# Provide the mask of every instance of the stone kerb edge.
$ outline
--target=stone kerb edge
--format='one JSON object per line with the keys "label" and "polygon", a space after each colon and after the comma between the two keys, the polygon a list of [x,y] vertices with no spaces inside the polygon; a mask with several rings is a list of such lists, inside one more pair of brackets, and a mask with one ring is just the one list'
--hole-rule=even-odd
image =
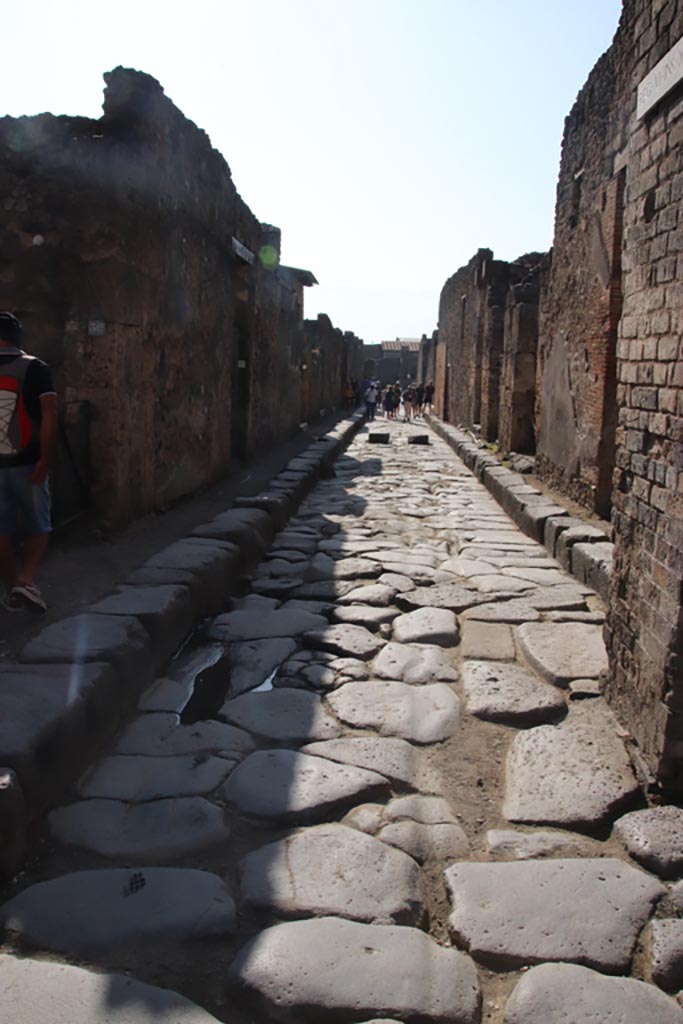
{"label": "stone kerb edge", "polygon": [[[443,439],[482,483],[524,533],[545,546],[551,556],[556,557],[555,551],[560,534],[577,522],[564,509],[539,492],[514,493],[521,479],[519,474],[502,466],[497,458],[478,446],[466,432],[443,422],[431,414],[425,413],[425,420],[436,435]],[[607,546],[613,551],[613,544],[604,536],[583,539],[578,559],[568,558],[565,568],[581,582],[591,586],[604,600],[609,592],[611,558]],[[546,526],[552,519],[554,527],[549,531]],[[563,528],[562,521],[566,517],[567,525]],[[595,552],[590,551],[591,546],[595,546]]]}
{"label": "stone kerb edge", "polygon": [[[355,413],[346,417],[330,431],[302,451],[297,458],[308,455],[309,463],[302,471],[301,481],[295,487],[273,488],[269,485],[263,493],[253,498],[236,498],[229,508],[260,508],[267,512],[273,521],[271,535],[285,524],[304,496],[312,487],[319,477],[321,463],[337,456],[350,442],[365,421],[362,413]],[[20,778],[13,786],[15,792],[27,806],[26,815],[16,816],[16,820],[9,819],[9,828],[4,830],[0,850],[0,873],[3,865],[3,852],[23,847],[25,821],[44,811],[56,798],[55,793],[35,794],[29,806]],[[92,735],[93,724],[90,720],[89,725],[88,745],[92,757],[109,734],[104,722],[99,724],[99,736]],[[70,760],[65,751],[64,786],[68,786],[84,766],[80,763],[69,772]],[[48,672],[51,666],[47,664],[28,665],[24,663],[20,666],[24,671],[32,666],[38,671]],[[85,606],[80,610],[79,615],[98,614],[92,606]],[[198,537],[189,535],[174,542],[197,541]],[[185,633],[176,637],[175,647],[179,646],[185,638]],[[17,868],[16,857],[11,857],[13,871]],[[120,687],[121,699],[125,696],[125,687]],[[273,511],[268,507],[272,499]]]}

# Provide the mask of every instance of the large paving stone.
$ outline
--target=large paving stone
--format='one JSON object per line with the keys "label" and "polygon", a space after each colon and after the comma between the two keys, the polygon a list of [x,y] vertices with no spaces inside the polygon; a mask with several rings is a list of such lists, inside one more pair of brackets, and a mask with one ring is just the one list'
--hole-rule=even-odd
{"label": "large paving stone", "polygon": [[119,950],[148,941],[182,941],[234,932],[236,926],[235,905],[221,878],[208,872],[190,869],[132,867],[124,868],[80,871],[30,886],[0,908],[0,926],[33,947],[91,958],[102,953]]}
{"label": "large paving stone", "polygon": [[547,725],[534,728],[515,737],[507,759],[506,795],[503,812],[507,820],[520,823],[557,825],[564,828],[600,826],[624,810],[638,798],[639,790],[624,744],[617,735],[615,718],[601,702],[576,703],[565,721],[555,726]]}
{"label": "large paving stone", "polygon": [[575,678],[596,678],[609,668],[600,626],[583,623],[562,623],[544,622],[523,624],[517,630],[523,652],[530,663],[542,676],[555,685],[566,687]]}
{"label": "large paving stone", "polygon": [[394,640],[400,643],[421,643],[447,647],[455,646],[460,638],[456,616],[452,611],[443,608],[429,607],[423,607],[401,615],[393,621],[393,634]]}
{"label": "large paving stone", "polygon": [[211,720],[199,722],[191,725],[180,725],[179,715],[171,713],[152,713],[139,715],[119,736],[115,749],[115,754],[143,755],[167,757],[176,755],[191,754],[196,756],[214,753],[230,758],[248,753],[254,748],[254,741],[245,731],[228,724]]}
{"label": "large paving stone", "polygon": [[540,621],[540,613],[529,601],[514,598],[510,600],[505,600],[494,603],[484,603],[477,606],[467,608],[463,615],[464,620],[474,620],[489,623],[508,623],[513,624]]}
{"label": "large paving stone", "polygon": [[398,737],[420,744],[429,744],[445,740],[451,736],[457,724],[459,716],[459,700],[447,684],[439,683],[416,687],[400,682],[384,680],[372,680],[367,682],[357,682],[347,683],[328,697],[328,703],[337,717],[349,725],[359,728],[369,728],[377,730],[381,735]]}
{"label": "large paving stone", "polygon": [[459,863],[445,870],[445,879],[453,909],[449,922],[451,933],[480,961],[503,970],[548,961],[574,962],[612,973],[627,972],[638,936],[648,919],[655,903],[666,891],[663,885],[651,876],[614,858],[579,858],[505,863]]}
{"label": "large paving stone", "polygon": [[507,1005],[503,1024],[683,1024],[683,1011],[673,999],[669,998],[652,986],[629,978],[610,978],[586,968],[569,964],[548,964],[532,968],[515,987]]}
{"label": "large paving stone", "polygon": [[[193,538],[177,541],[151,557],[143,566],[142,570],[166,570],[173,574],[167,577],[168,582],[186,582],[190,588],[196,616],[215,614],[224,604],[226,593],[238,579],[240,559],[240,550],[235,545],[221,541],[213,542],[204,538]],[[189,572],[189,579],[183,576]],[[141,582],[141,577],[135,582]]]}
{"label": "large paving stone", "polygon": [[345,605],[341,604],[332,611],[332,623],[361,625],[375,633],[383,623],[389,623],[399,614],[397,609],[388,607],[378,607],[360,604]]}
{"label": "large paving stone", "polygon": [[465,832],[459,825],[451,823],[422,823],[411,820],[400,820],[385,825],[377,834],[378,839],[405,852],[421,864],[435,860],[457,860],[469,855],[469,843]]}
{"label": "large paving stone", "polygon": [[226,701],[219,712],[220,717],[249,732],[278,742],[296,744],[307,741],[332,739],[338,737],[342,730],[338,722],[324,710],[320,697],[305,690],[286,688],[279,688],[267,692],[248,694]]}
{"label": "large paving stone", "polygon": [[512,629],[510,625],[505,623],[490,623],[469,619],[463,623],[461,650],[463,658],[509,661],[514,660],[516,655]]}
{"label": "large paving stone", "polygon": [[382,572],[381,567],[377,562],[361,557],[344,557],[337,560],[319,551],[310,562],[306,570],[305,579],[312,582],[320,580],[332,579],[339,580],[356,580],[376,577]]}
{"label": "large paving stone", "polygon": [[457,673],[447,653],[441,647],[430,645],[405,644],[390,642],[380,652],[373,666],[373,674],[378,678],[391,679],[416,684],[421,684],[436,681],[454,682],[457,678]]}
{"label": "large paving stone", "polygon": [[327,625],[327,620],[322,616],[295,609],[279,609],[268,611],[258,609],[233,611],[215,618],[208,629],[208,635],[212,638],[230,642],[280,638],[292,638],[312,629],[323,628]]}
{"label": "large paving stone", "polygon": [[51,836],[65,844],[84,848],[112,859],[152,864],[161,859],[174,859],[202,852],[208,848],[227,843],[231,834],[222,810],[202,797],[176,797],[131,805],[117,800],[98,799],[86,800],[53,810],[47,819]]}
{"label": "large paving stone", "polygon": [[490,600],[490,596],[456,583],[445,583],[432,586],[421,587],[408,591],[398,593],[395,600],[398,606],[407,611],[423,608],[436,608],[445,609],[459,613],[470,607]]}
{"label": "large paving stone", "polygon": [[[229,649],[229,692],[233,697],[248,691],[262,684],[296,649],[296,641],[291,638],[276,638],[231,643]],[[226,690],[228,684],[226,679]]]}
{"label": "large paving stone", "polygon": [[396,588],[379,582],[367,586],[355,587],[339,600],[339,605],[348,605],[361,604],[379,608],[385,608],[393,602],[397,592]]}
{"label": "large paving stone", "polygon": [[86,612],[58,621],[46,627],[23,648],[19,659],[24,663],[43,664],[97,662],[106,662],[112,665],[126,694],[136,696],[151,678],[153,668],[150,638],[147,632],[134,616],[95,614]]}
{"label": "large paving stone", "polygon": [[309,828],[282,840],[267,845],[246,856],[240,864],[240,886],[242,895],[247,903],[283,917],[294,917],[331,915],[370,923],[420,925],[425,913],[423,886],[418,866],[410,857],[357,830],[335,823]]}
{"label": "large paving stone", "polygon": [[416,928],[362,924],[328,916],[320,919],[279,924],[258,935],[244,946],[229,968],[229,979],[233,986],[248,993],[262,1011],[276,1020],[317,1022],[345,1020],[361,1021],[379,1013],[408,1021],[429,1021],[433,1024],[478,1024],[480,995],[476,971],[470,957],[458,951],[441,947]]}
{"label": "large paving stone", "polygon": [[652,950],[652,977],[657,984],[668,990],[679,990],[683,985],[683,920],[676,918],[671,919],[657,919],[652,922],[651,946]]}
{"label": "large paving stone", "polygon": [[176,992],[143,983],[126,975],[90,971],[79,967],[0,954],[0,975],[2,979],[2,1014],[7,1024],[48,1024],[145,1024],[217,1024],[217,1019]]}
{"label": "large paving stone", "polygon": [[385,643],[362,626],[352,625],[334,625],[304,633],[304,643],[310,648],[329,652],[337,655],[355,657],[364,660],[368,660],[375,656]]}
{"label": "large paving stone", "polygon": [[490,852],[508,859],[525,860],[556,855],[571,856],[597,856],[600,851],[599,845],[586,837],[561,831],[541,830],[530,832],[523,832],[512,830],[491,830],[486,833],[487,844]]}
{"label": "large paving stone", "polygon": [[586,610],[586,588],[575,584],[568,584],[561,586],[555,586],[548,588],[540,588],[527,594],[526,600],[539,611],[568,610]]}
{"label": "large paving stone", "polygon": [[385,817],[387,821],[401,821],[405,819],[414,822],[426,824],[457,824],[457,820],[449,804],[444,798],[435,796],[424,796],[417,794],[410,794],[393,799],[385,808]]}
{"label": "large paving stone", "polygon": [[169,757],[129,756],[114,755],[100,760],[78,783],[78,794],[84,798],[99,798],[138,802],[176,796],[188,796],[201,795],[211,792],[223,783],[236,762],[222,757],[189,755]]}
{"label": "large paving stone", "polygon": [[463,684],[467,698],[467,710],[478,718],[518,726],[531,726],[553,721],[565,714],[567,706],[562,693],[555,687],[540,681],[523,666],[490,661],[471,660],[464,662],[462,669]]}
{"label": "large paving stone", "polygon": [[377,773],[303,753],[283,749],[254,752],[233,772],[223,788],[224,798],[244,813],[287,823],[297,824],[319,820],[350,804],[386,795],[389,787],[386,779]]}
{"label": "large paving stone", "polygon": [[9,665],[0,669],[0,764],[16,771],[26,800],[32,805],[45,804],[66,781],[83,768],[101,742],[117,724],[120,704],[119,686],[115,670],[110,664],[89,662],[76,667],[69,665]]}
{"label": "large paving stone", "polygon": [[420,790],[431,789],[438,784],[422,767],[418,750],[405,740],[400,739],[352,736],[323,742],[311,743],[302,748],[302,752],[373,771],[395,782]]}
{"label": "large paving stone", "polygon": [[615,823],[614,830],[616,836],[632,856],[647,868],[664,878],[677,878],[683,874],[683,809],[673,806],[661,806],[653,808],[631,812],[625,815]]}

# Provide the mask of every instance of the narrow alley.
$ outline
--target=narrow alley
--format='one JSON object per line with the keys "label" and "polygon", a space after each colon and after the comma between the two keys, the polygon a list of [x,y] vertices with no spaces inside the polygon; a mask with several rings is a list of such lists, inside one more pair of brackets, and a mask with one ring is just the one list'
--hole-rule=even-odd
{"label": "narrow alley", "polygon": [[416,1024],[546,1024],[550,1021],[683,1024],[683,1010],[675,999],[683,939],[683,883],[667,884],[683,867],[683,854],[665,808],[647,809],[628,754],[626,736],[599,693],[606,667],[601,600],[519,530],[449,447],[423,424],[380,420],[362,429],[282,529],[229,610],[204,623],[142,696],[135,714],[63,804],[49,813],[33,857],[5,893],[0,916],[7,938],[2,954],[2,1021],[31,1024],[39,1020],[88,1024],[110,1007],[118,1024],[171,1024],[399,1021]]}

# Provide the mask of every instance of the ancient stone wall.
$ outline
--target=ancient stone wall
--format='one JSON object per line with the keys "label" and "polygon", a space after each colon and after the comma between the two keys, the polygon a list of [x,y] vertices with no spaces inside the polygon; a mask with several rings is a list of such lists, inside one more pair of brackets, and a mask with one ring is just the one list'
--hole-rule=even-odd
{"label": "ancient stone wall", "polygon": [[[120,526],[139,515],[162,508],[225,474],[232,456],[246,457],[297,428],[303,411],[340,406],[346,355],[343,343],[324,356],[328,367],[324,394],[307,378],[307,399],[301,399],[303,334],[302,284],[277,265],[280,232],[256,220],[235,189],[227,163],[202,132],[179,111],[150,76],[118,68],[106,76],[103,116],[99,120],[51,116],[0,119],[0,190],[5,199],[0,210],[0,308],[15,310],[25,324],[25,346],[53,366],[63,414],[55,477],[57,510],[68,510],[89,501],[103,525]],[[328,381],[339,373],[334,394]]]}
{"label": "ancient stone wall", "polygon": [[565,123],[557,197],[552,261],[542,297],[539,331],[537,399],[537,471],[542,478],[604,517],[609,517],[616,422],[616,353],[617,327],[621,310],[621,253],[624,171],[618,156],[625,143],[629,115],[630,65],[626,35],[620,32],[611,48],[595,66]]}
{"label": "ancient stone wall", "polygon": [[628,120],[627,140],[618,164],[624,167],[623,306],[617,352],[618,362],[616,456],[613,519],[616,550],[606,633],[611,666],[607,693],[635,738],[648,768],[666,790],[679,795],[683,792],[683,666],[681,662],[681,624],[683,620],[683,326],[683,86],[674,79],[660,101],[639,118],[636,108],[636,87],[683,36],[683,3],[679,0],[666,3],[627,1],[616,46],[629,73],[620,103]]}

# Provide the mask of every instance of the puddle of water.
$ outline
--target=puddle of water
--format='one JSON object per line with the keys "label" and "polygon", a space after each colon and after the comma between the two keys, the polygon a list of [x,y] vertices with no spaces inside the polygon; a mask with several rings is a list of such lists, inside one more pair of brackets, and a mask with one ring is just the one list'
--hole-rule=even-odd
{"label": "puddle of water", "polygon": [[279,666],[277,666],[263,682],[256,687],[249,691],[253,693],[258,692],[265,692],[273,689],[273,682],[277,674]]}

